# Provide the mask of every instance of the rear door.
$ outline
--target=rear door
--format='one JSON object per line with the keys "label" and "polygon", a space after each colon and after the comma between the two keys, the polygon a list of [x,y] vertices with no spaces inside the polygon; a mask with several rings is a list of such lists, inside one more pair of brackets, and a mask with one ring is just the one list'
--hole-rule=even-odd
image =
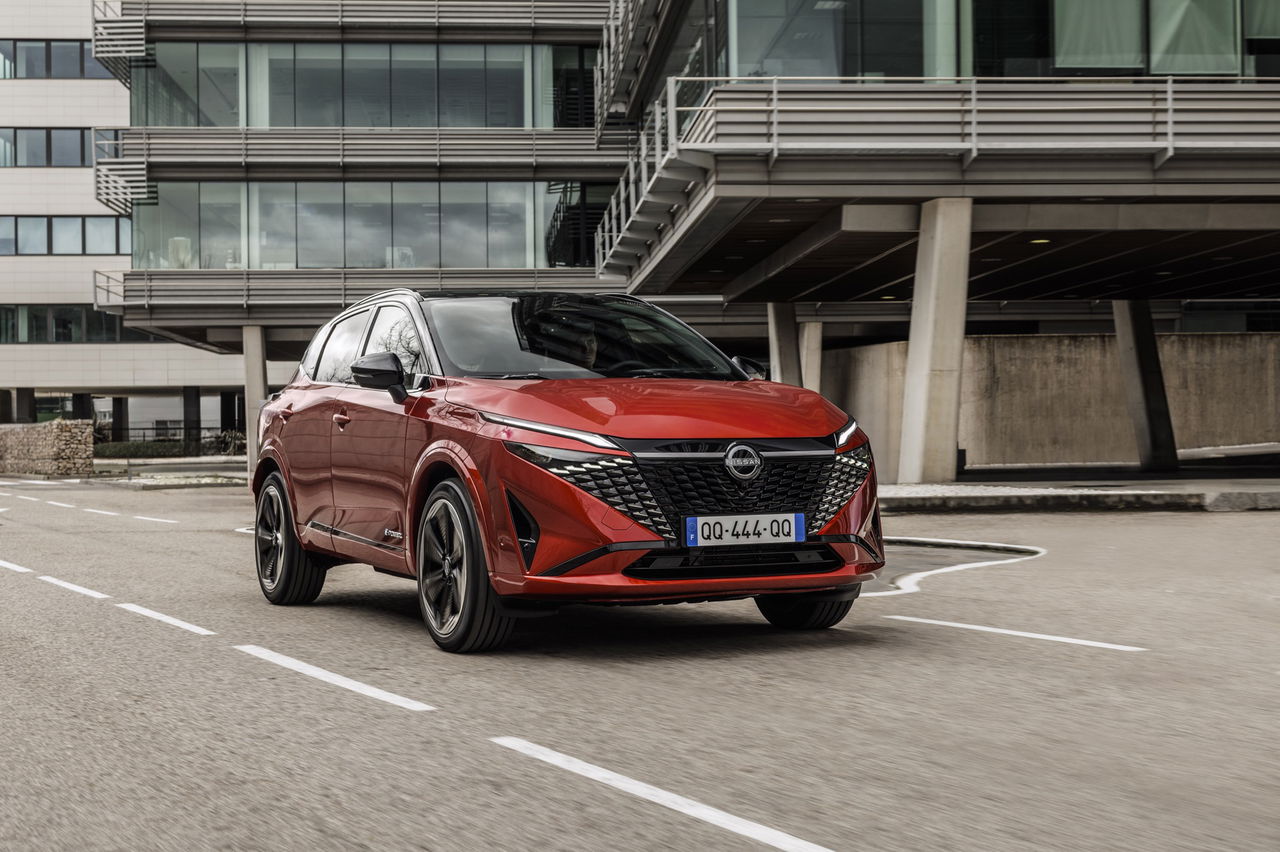
{"label": "rear door", "polygon": [[[410,535],[405,515],[407,484],[416,456],[409,458],[406,448],[406,434],[413,398],[397,404],[386,390],[352,387],[345,388],[338,398],[338,415],[342,421],[332,432],[334,497],[336,515],[334,525],[343,541],[335,540],[335,546],[357,559],[390,568],[401,568],[406,537]],[[399,358],[410,389],[427,370],[422,342],[415,320],[403,304],[388,303],[378,307],[360,354],[391,352]]]}

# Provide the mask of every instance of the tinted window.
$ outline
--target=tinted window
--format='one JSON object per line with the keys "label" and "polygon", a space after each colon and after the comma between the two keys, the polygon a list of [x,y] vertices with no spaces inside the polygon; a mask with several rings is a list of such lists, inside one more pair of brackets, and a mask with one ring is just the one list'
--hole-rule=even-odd
{"label": "tinted window", "polygon": [[351,364],[356,358],[368,315],[366,311],[345,318],[334,325],[323,351],[315,375],[316,382],[347,384],[352,382]]}
{"label": "tinted window", "polygon": [[48,165],[47,134],[44,129],[17,129],[16,134],[17,165],[28,167],[42,167]]}
{"label": "tinted window", "polygon": [[50,131],[51,143],[50,166],[73,166],[78,167],[84,165],[82,146],[84,134],[81,129],[54,129]]}
{"label": "tinted window", "polygon": [[81,67],[82,43],[78,41],[56,41],[51,43],[50,50],[51,77],[58,78],[78,78],[82,76]]}
{"label": "tinted window", "polygon": [[53,217],[52,222],[52,254],[83,254],[83,244],[82,217]]}
{"label": "tinted window", "polygon": [[18,254],[47,254],[49,249],[48,234],[48,219],[44,217],[18,217]]}
{"label": "tinted window", "polygon": [[395,306],[385,306],[379,310],[364,349],[364,354],[391,352],[398,356],[402,367],[406,374],[422,374],[427,372],[422,352],[422,347],[417,331],[411,318],[402,308]]}

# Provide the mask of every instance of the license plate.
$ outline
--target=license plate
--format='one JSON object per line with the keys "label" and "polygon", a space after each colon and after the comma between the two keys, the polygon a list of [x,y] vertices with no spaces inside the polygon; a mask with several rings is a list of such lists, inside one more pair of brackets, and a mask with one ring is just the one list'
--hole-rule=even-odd
{"label": "license plate", "polygon": [[801,542],[805,540],[805,523],[803,513],[778,513],[770,514],[736,515],[689,517],[685,521],[685,546],[694,547],[745,544]]}

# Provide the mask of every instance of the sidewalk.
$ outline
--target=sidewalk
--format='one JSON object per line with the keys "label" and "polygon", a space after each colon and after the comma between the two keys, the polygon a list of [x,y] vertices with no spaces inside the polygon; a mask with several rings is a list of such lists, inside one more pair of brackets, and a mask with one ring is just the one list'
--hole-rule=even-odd
{"label": "sidewalk", "polygon": [[1214,511],[1280,510],[1280,479],[1224,479],[1110,480],[1044,482],[1023,486],[1018,485],[956,484],[883,485],[879,487],[880,505],[887,512],[970,512],[993,511],[1114,510],[1191,510]]}

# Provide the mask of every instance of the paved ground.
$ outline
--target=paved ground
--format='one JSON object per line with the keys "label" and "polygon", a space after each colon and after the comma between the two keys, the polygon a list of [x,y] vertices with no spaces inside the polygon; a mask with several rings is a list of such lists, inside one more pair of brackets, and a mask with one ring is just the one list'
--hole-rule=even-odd
{"label": "paved ground", "polygon": [[[263,602],[253,577],[248,496],[235,488],[139,493],[95,485],[0,480],[0,836],[2,849],[661,849],[1272,850],[1280,848],[1275,723],[1280,694],[1280,567],[1275,514],[1144,513],[888,517],[888,534],[1017,543],[1048,548],[1045,556],[923,577],[916,593],[867,595],[841,627],[819,634],[783,634],[766,626],[749,602],[681,607],[582,609],[523,624],[508,651],[464,658],[437,652],[419,623],[412,584],[353,566],[337,569],[314,607],[276,608]],[[1016,554],[898,547],[890,553],[897,573],[1021,557]],[[388,693],[365,695],[236,649],[256,645]],[[134,604],[214,633],[205,636],[121,607]],[[997,628],[1031,635],[977,631],[956,624]]]}

